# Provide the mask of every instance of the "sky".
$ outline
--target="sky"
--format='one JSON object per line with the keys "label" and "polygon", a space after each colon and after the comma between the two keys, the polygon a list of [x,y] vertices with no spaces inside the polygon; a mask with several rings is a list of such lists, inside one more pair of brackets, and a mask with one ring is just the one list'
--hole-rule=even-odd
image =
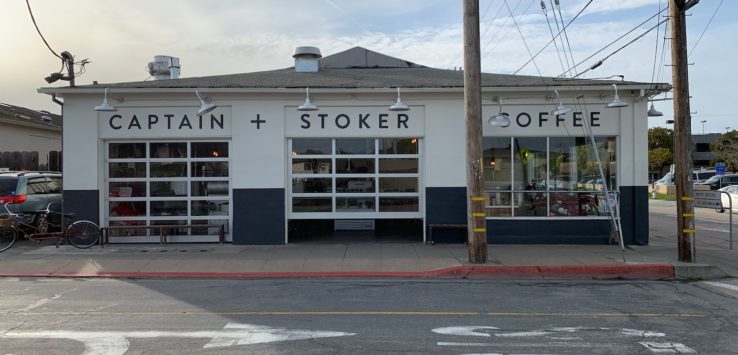
{"label": "sky", "polygon": [[[73,53],[75,60],[90,59],[84,73],[76,79],[77,85],[150,80],[145,66],[158,54],[180,57],[182,78],[250,72],[285,68],[293,65],[292,53],[297,46],[318,46],[324,57],[357,46],[435,68],[450,69],[463,66],[462,2],[458,0],[272,0],[268,1],[214,0],[146,0],[29,0],[40,30],[54,51]],[[671,83],[670,46],[664,47],[665,23],[658,26],[658,22],[667,19],[668,10],[654,17],[667,6],[668,0],[571,0],[561,0],[554,14],[552,0],[546,0],[546,12],[542,11],[539,0],[480,0],[480,39],[483,72],[491,73],[556,76],[582,72],[599,60],[607,58],[600,67],[581,74],[580,78],[603,78],[622,74],[627,81]],[[702,0],[687,13],[690,88],[693,133],[725,132],[727,127],[738,130],[738,91],[735,87],[738,77],[734,65],[738,56],[738,22],[733,15],[738,12],[738,0]],[[5,49],[0,57],[0,102],[59,114],[60,109],[48,95],[36,93],[40,87],[69,85],[61,80],[49,86],[43,78],[60,69],[61,62],[45,45],[34,27],[25,0],[5,0],[0,15],[0,41]],[[672,101],[655,101],[655,107],[665,116],[648,118],[650,126],[672,127],[665,123],[672,115]],[[566,39],[544,48],[560,30],[562,17],[567,26]]]}

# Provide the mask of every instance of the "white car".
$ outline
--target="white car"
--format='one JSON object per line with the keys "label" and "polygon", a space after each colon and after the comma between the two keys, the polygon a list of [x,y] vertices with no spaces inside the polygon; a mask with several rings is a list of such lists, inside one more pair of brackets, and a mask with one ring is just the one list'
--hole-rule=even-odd
{"label": "white car", "polygon": [[[733,185],[731,186],[727,186],[719,189],[718,191],[727,192],[727,194],[721,192],[721,196],[722,208],[716,210],[721,213],[722,213],[731,206],[730,203],[732,202],[732,211],[738,211],[738,185]],[[727,200],[730,198],[732,201]]]}

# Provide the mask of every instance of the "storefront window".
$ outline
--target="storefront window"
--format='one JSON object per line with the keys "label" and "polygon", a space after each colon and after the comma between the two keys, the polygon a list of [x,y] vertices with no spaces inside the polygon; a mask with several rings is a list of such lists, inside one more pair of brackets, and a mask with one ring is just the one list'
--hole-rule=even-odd
{"label": "storefront window", "polygon": [[525,138],[503,137],[485,137],[483,157],[485,189],[488,198],[487,215],[491,217],[526,216],[542,217],[603,216],[608,213],[604,208],[605,197],[603,180],[600,175],[595,154],[599,154],[609,191],[617,189],[616,178],[616,137],[595,137],[596,153],[587,137],[535,137]]}
{"label": "storefront window", "polygon": [[418,138],[384,138],[379,140],[379,154],[418,154]]}
{"label": "storefront window", "polygon": [[357,154],[370,155],[374,154],[375,150],[375,139],[336,139],[336,154]]}
{"label": "storefront window", "polygon": [[326,155],[332,153],[332,141],[329,139],[292,139],[292,155]]}

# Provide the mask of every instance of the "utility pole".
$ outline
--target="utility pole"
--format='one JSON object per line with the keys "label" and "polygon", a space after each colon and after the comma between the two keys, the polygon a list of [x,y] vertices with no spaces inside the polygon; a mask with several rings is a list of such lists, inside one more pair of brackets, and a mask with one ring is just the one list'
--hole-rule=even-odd
{"label": "utility pole", "polygon": [[464,78],[464,96],[466,131],[466,164],[467,206],[468,245],[469,261],[473,263],[485,263],[487,259],[487,246],[485,202],[483,191],[482,139],[481,100],[481,73],[480,50],[479,15],[479,0],[464,0],[463,4]]}
{"label": "utility pole", "polygon": [[700,0],[669,0],[669,15],[670,15],[672,74],[675,147],[675,170],[674,179],[676,186],[677,210],[678,230],[678,256],[680,262],[695,262],[695,231],[693,198],[691,123],[689,96],[686,27],[685,11],[697,4]]}

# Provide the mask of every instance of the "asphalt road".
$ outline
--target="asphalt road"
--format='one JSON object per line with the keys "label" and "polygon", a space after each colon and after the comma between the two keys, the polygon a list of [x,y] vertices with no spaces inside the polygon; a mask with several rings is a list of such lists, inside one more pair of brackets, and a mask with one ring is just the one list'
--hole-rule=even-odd
{"label": "asphalt road", "polygon": [[[706,247],[715,248],[729,248],[729,212],[719,213],[713,209],[701,208],[695,208],[696,243],[698,248]],[[649,221],[650,243],[653,245],[659,245],[659,243],[673,243],[674,237],[677,231],[676,212],[676,205],[674,201],[653,200],[649,200]],[[734,248],[738,248],[738,214],[734,210],[733,215],[733,244]]]}
{"label": "asphalt road", "polygon": [[0,354],[166,354],[199,353],[224,354],[490,354],[624,354],[681,353],[725,354],[738,352],[738,286],[722,284],[663,282],[585,281],[537,281],[308,279],[294,280],[188,280],[20,279],[0,279]]}

